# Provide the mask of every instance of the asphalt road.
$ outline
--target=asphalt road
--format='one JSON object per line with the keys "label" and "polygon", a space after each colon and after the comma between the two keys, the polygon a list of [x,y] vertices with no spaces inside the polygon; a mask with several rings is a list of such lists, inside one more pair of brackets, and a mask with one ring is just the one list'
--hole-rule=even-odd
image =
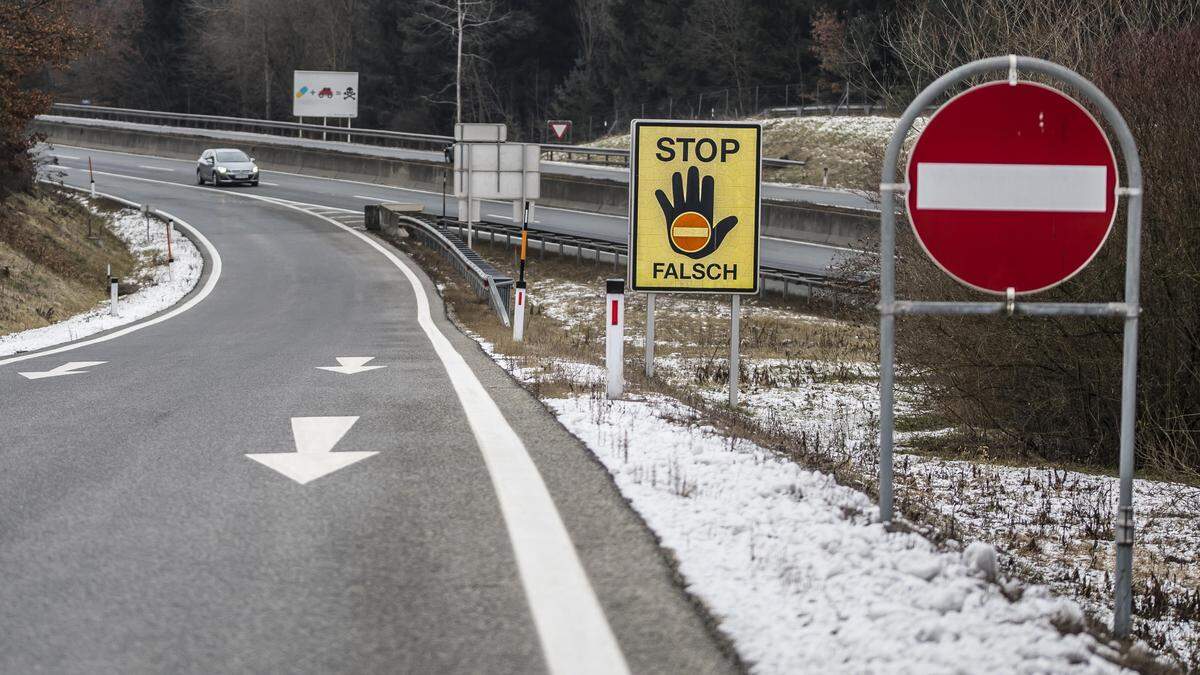
{"label": "asphalt road", "polygon": [[[212,147],[223,147],[267,141],[274,144],[293,143],[311,148],[325,148],[342,153],[370,155],[441,162],[443,158],[441,151],[435,151],[365,145],[338,141],[336,132],[330,132],[328,140],[300,139],[264,134],[211,129],[189,128],[188,133],[192,135],[209,136],[213,138]],[[878,204],[862,194],[856,192],[812,186],[772,183],[764,183],[762,193],[763,199],[830,205],[878,213]],[[544,173],[602,179],[628,183],[628,169],[600,165],[558,161],[542,161],[542,169]],[[78,124],[143,130],[153,132],[178,132],[178,127],[57,115],[42,115],[40,119]],[[548,144],[543,148],[550,149],[552,145]]]}
{"label": "asphalt road", "polygon": [[[360,211],[365,204],[392,201],[421,203],[429,213],[442,214],[443,202],[442,193],[269,171],[263,171],[258,188],[234,187],[227,188],[304,203]],[[89,157],[96,172],[147,178],[187,185],[195,185],[195,162],[65,146],[44,151],[55,158],[67,172],[86,170]],[[539,206],[535,210],[534,227],[557,233],[592,237],[625,244],[628,236],[628,221],[626,217]],[[852,254],[847,248],[763,236],[761,247],[761,258],[764,265],[807,274],[820,274],[833,262]],[[481,203],[481,218],[497,222],[512,222],[511,202],[486,202]],[[457,216],[456,199],[446,199],[446,214]]]}
{"label": "asphalt road", "polygon": [[[177,316],[129,334],[59,353],[0,363],[0,571],[0,672],[111,673],[152,672],[619,672],[622,659],[633,672],[727,672],[736,670],[674,578],[653,537],[612,485],[605,471],[541,406],[446,321],[430,281],[414,266],[409,274],[363,238],[319,217],[220,190],[172,185],[192,178],[177,162],[93,153],[99,170],[123,169],[136,162],[149,182],[98,174],[98,189],[166,210],[200,229],[219,253],[222,268],[209,296]],[[312,202],[355,203],[348,193],[369,187],[267,174],[275,194]],[[311,456],[291,465],[299,477],[330,458],[358,460],[303,485],[267,465],[275,456],[299,448]],[[347,375],[317,368],[338,365],[337,357],[371,357],[376,369]],[[48,371],[70,362],[94,362],[76,375],[28,379],[19,373]],[[84,185],[83,173],[75,169],[66,181]]]}

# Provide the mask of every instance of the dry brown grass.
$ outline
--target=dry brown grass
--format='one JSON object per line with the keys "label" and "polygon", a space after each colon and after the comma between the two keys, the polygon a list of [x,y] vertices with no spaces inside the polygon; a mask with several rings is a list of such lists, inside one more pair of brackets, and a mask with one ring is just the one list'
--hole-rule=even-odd
{"label": "dry brown grass", "polygon": [[[127,277],[136,268],[136,261],[119,239],[104,227],[105,214],[114,211],[114,205],[98,203],[101,215],[93,215],[77,202],[53,190],[39,190],[33,194],[15,194],[8,197],[0,209],[0,334],[44,326],[91,308],[107,296],[106,268],[110,263],[116,276]],[[87,238],[90,219],[94,238]]]}

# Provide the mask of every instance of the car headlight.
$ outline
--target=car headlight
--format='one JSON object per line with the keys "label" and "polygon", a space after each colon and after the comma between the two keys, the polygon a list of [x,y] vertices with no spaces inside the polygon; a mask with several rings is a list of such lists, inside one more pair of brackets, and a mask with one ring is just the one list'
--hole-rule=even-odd
{"label": "car headlight", "polygon": [[227,172],[227,168],[222,166],[221,167],[217,167],[217,171],[222,174],[228,173]]}
{"label": "car headlight", "polygon": [[259,168],[255,165],[252,165],[251,171],[256,174],[259,172]]}

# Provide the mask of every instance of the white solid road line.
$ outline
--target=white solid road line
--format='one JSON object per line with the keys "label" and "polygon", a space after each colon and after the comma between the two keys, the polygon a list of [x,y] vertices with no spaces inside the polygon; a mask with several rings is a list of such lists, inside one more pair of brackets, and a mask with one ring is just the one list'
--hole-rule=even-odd
{"label": "white solid road line", "polygon": [[69,362],[47,371],[37,372],[20,372],[19,374],[27,379],[33,380],[63,376],[81,374],[88,372],[84,369],[107,363],[103,361],[86,361],[82,362]]}
{"label": "white solid road line", "polygon": [[842,251],[855,252],[862,252],[858,249],[851,248],[820,243],[795,240],[770,236],[760,235],[761,239],[766,240],[777,241],[785,243],[799,245],[807,247],[813,247],[830,249]]}
{"label": "white solid road line", "polygon": [[[0,360],[0,366],[64,352],[108,341],[165,321],[179,315],[197,305],[209,295],[220,278],[222,270],[222,259],[216,248],[200,231],[181,219],[165,211],[159,211],[173,220],[177,226],[187,229],[208,252],[212,262],[212,269],[204,286],[187,301],[162,314],[141,322],[136,322],[125,327],[97,337],[66,345],[20,355]],[[113,195],[98,193],[98,195],[118,201],[123,201]],[[152,181],[174,186],[178,184],[165,181]],[[148,181],[153,179],[138,179]]]}
{"label": "white solid road line", "polygon": [[80,160],[83,158],[76,156],[57,153],[49,153],[50,155],[55,157],[59,159]]}
{"label": "white solid road line", "polygon": [[364,199],[369,200],[383,202],[387,202],[392,200],[384,198],[362,195],[353,195],[354,198]]}
{"label": "white solid road line", "polygon": [[138,165],[138,168],[153,170],[168,172],[174,172],[175,169],[163,167],[159,167],[150,165]]}
{"label": "white solid road line", "polygon": [[278,183],[273,183],[259,180],[259,185],[273,187],[279,187]]}
{"label": "white solid road line", "polygon": [[357,416],[343,417],[298,417],[291,420],[296,451],[281,453],[260,453],[246,454],[247,457],[260,463],[303,485],[379,453],[374,451],[331,452],[335,446],[358,420]]}
{"label": "white solid road line", "polygon": [[[522,441],[463,358],[433,321],[427,297],[417,275],[397,256],[369,236],[335,220],[271,198],[240,192],[225,193],[286,207],[323,220],[362,240],[381,254],[403,273],[416,295],[418,321],[447,372],[484,459],[496,493],[549,671],[556,674],[628,674],[627,664],[544,481]],[[130,180],[167,185],[175,188],[202,190],[201,186],[116,174],[105,174]]]}
{"label": "white solid road line", "polygon": [[614,674],[628,673],[627,664],[602,610],[552,498],[527,449],[461,355],[434,324],[425,291],[415,273],[405,263],[373,239],[326,216],[315,215],[361,239],[382,254],[407,277],[418,305],[418,320],[448,374],[482,454],[499,502],[549,671],[556,674],[579,673]]}

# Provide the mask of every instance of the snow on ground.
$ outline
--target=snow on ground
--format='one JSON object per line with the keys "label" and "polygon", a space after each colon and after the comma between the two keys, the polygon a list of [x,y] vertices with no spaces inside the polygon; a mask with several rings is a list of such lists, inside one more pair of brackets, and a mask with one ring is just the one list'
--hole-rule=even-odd
{"label": "snow on ground", "polygon": [[[201,276],[203,261],[201,254],[190,240],[177,232],[172,237],[173,265],[163,264],[140,269],[143,285],[134,293],[118,299],[118,316],[111,316],[109,302],[105,300],[91,310],[47,326],[0,336],[0,357],[44,348],[72,341],[136,321],[171,307],[190,292]],[[151,236],[147,241],[145,219],[138,210],[126,209],[116,213],[110,227],[126,244],[136,258],[146,261],[165,261],[167,248],[165,226],[158,219],[151,219]]]}
{"label": "snow on ground", "polygon": [[[847,115],[815,115],[811,116],[756,119],[763,125],[763,156],[803,161],[806,166],[783,169],[768,167],[764,174],[764,180],[777,184],[804,187],[821,185],[850,191],[860,195],[874,192],[878,182],[884,149],[898,121],[898,117]],[[630,134],[622,133],[600,139],[590,144],[602,148],[628,148]],[[919,117],[915,126],[918,130],[925,121]],[[843,203],[832,199],[824,203],[838,205]],[[909,140],[915,138],[915,132],[909,132]]]}
{"label": "snow on ground", "polygon": [[[678,560],[689,591],[704,601],[755,673],[838,672],[1116,672],[1115,652],[1083,631],[1083,611],[1072,600],[1054,597],[1047,589],[998,578],[994,549],[982,544],[942,551],[918,534],[887,532],[878,521],[877,508],[865,494],[837,484],[831,476],[804,469],[746,440],[731,439],[699,421],[702,415],[673,399],[655,394],[609,402],[594,394],[544,400],[563,425],[584,442],[613,475],[618,487]],[[559,359],[533,367],[495,352],[492,344],[473,335],[493,358],[524,382],[567,379],[598,391],[606,375],[602,367]]]}
{"label": "snow on ground", "polygon": [[614,402],[587,396],[546,400],[562,423],[587,444],[613,475],[622,492],[677,558],[690,591],[705,601],[755,672],[1109,672],[1119,670],[1101,657],[1110,650],[1079,630],[1083,611],[1071,601],[1051,596],[1044,588],[1009,589],[1015,600],[1007,598],[1004,586],[987,582],[993,568],[990,548],[977,546],[962,552],[941,552],[920,535],[888,532],[877,522],[876,508],[866,495],[839,485],[828,475],[804,470],[751,443],[723,437],[712,428],[694,423],[695,411],[662,396]]}
{"label": "snow on ground", "polygon": [[[791,459],[689,427],[691,413],[653,389],[700,396],[703,417],[726,406],[725,345],[728,328],[728,303],[722,299],[666,295],[658,299],[656,378],[665,385],[633,384],[634,400],[608,404],[577,393],[602,391],[602,282],[537,275],[531,330],[570,333],[574,351],[581,344],[595,345],[595,360],[557,355],[544,344],[532,352],[498,353],[495,346],[480,340],[497,361],[535,389],[611,469],[625,494],[678,556],[692,591],[707,601],[742,652],[761,662],[760,671],[812,670],[786,633],[772,629],[774,618],[753,623],[755,612],[770,613],[768,597],[784,598],[783,614],[811,621],[828,620],[804,603],[826,603],[848,622],[869,621],[850,611],[858,600],[806,575],[807,591],[795,591],[782,580],[795,569],[810,570],[803,537],[820,538],[791,521],[793,506],[720,481],[759,481],[743,477],[743,462],[783,481],[817,480]],[[945,544],[935,555],[931,544],[912,544],[942,561],[946,570],[964,542],[994,547],[1002,575],[1039,585],[1022,597],[1049,600],[1051,593],[1083,608],[1092,626],[1111,623],[1113,547],[1111,526],[1117,493],[1115,477],[1059,469],[1006,466],[989,458],[985,449],[962,447],[967,461],[915,454],[916,432],[897,433],[897,503],[918,517],[912,526]],[[766,301],[743,303],[742,410],[750,427],[818,465],[832,466],[853,485],[871,485],[877,480],[878,376],[872,332],[856,324],[805,315],[799,308]],[[1140,479],[1136,481],[1135,630],[1146,642],[1134,648],[1148,659],[1146,646],[1182,660],[1186,669],[1200,667],[1200,487]],[[705,565],[726,565],[725,548],[780,552],[773,572],[756,552],[758,570],[714,572]],[[642,338],[642,298],[627,296],[627,355],[636,363]],[[874,665],[865,660],[828,668],[863,671],[954,670],[953,661]],[[968,667],[963,670],[1056,672],[1068,668],[1022,662],[1026,652],[1015,650],[1013,660],[1000,667]],[[720,445],[728,452],[729,471],[710,471],[690,451]],[[915,419],[923,409],[919,391],[897,390],[897,415]],[[895,646],[912,637],[908,625],[870,624]],[[838,527],[871,526],[871,508],[860,507]],[[743,506],[730,512],[705,501],[705,494],[722,494]],[[683,492],[678,503],[645,487],[625,474],[640,475],[653,489]],[[743,532],[727,533],[712,543],[731,518],[741,518]],[[955,571],[928,592],[959,588]],[[744,607],[721,582],[747,587]],[[668,417],[681,423],[641,426],[647,416]],[[786,630],[805,635],[813,628],[786,620]],[[944,649],[949,653],[976,638],[962,637]],[[885,565],[895,551],[887,548],[874,563]],[[919,432],[953,438],[951,429]],[[991,597],[981,590],[968,594],[975,599]],[[794,541],[789,528],[804,533]],[[973,614],[962,621],[985,621]]]}

